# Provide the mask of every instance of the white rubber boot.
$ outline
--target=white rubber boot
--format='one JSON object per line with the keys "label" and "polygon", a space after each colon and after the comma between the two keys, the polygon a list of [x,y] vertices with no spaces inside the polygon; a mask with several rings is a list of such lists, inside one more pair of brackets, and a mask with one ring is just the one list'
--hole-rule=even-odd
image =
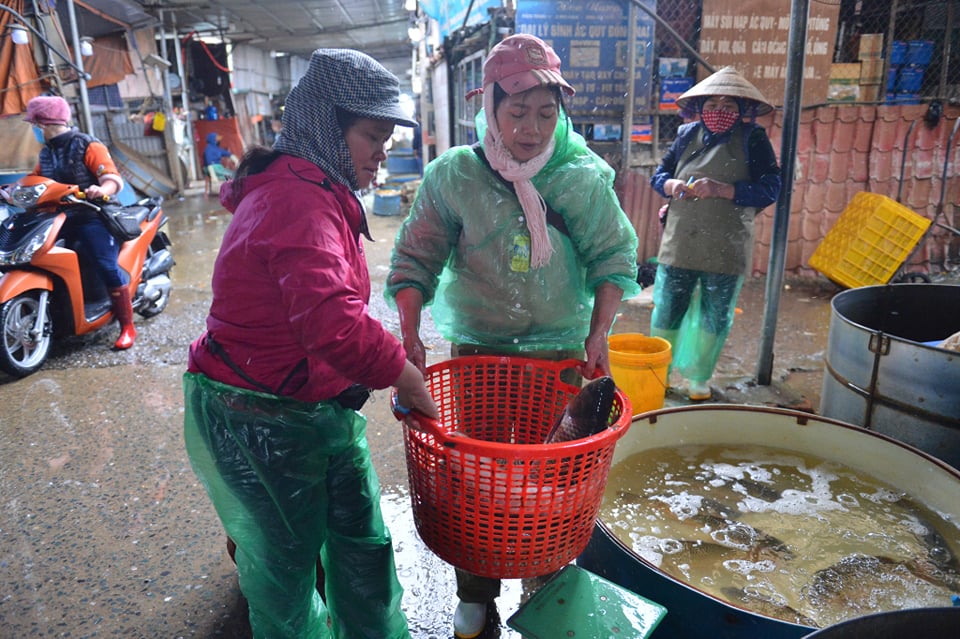
{"label": "white rubber boot", "polygon": [[482,633],[486,624],[487,608],[487,603],[473,603],[460,601],[456,609],[454,617],[454,628],[456,639],[473,639]]}
{"label": "white rubber boot", "polygon": [[691,401],[703,401],[711,399],[712,396],[712,392],[708,381],[699,381],[689,380],[688,397]]}

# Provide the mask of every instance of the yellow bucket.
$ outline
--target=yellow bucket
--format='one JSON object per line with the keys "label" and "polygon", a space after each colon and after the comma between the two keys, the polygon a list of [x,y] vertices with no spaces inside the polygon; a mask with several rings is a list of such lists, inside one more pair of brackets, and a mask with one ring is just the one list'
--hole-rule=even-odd
{"label": "yellow bucket", "polygon": [[668,372],[671,359],[671,345],[666,339],[633,333],[611,334],[608,338],[610,365],[615,383],[631,400],[633,415],[662,408],[668,383]]}

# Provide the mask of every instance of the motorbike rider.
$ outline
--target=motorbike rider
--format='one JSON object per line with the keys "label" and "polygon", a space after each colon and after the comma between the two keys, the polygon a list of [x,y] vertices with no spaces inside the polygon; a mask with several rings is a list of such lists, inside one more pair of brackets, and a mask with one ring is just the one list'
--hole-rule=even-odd
{"label": "motorbike rider", "polygon": [[[77,184],[89,200],[112,197],[123,188],[124,182],[106,146],[97,139],[70,126],[71,112],[69,104],[60,96],[38,96],[28,102],[25,120],[33,125],[38,140],[44,145],[40,152],[38,163],[30,174],[49,178],[64,184]],[[113,313],[120,325],[121,333],[114,345],[115,350],[133,347],[136,335],[130,291],[118,263],[119,244],[94,211],[81,207],[68,212],[63,235],[78,242],[78,253],[92,263],[99,278],[108,289]]]}

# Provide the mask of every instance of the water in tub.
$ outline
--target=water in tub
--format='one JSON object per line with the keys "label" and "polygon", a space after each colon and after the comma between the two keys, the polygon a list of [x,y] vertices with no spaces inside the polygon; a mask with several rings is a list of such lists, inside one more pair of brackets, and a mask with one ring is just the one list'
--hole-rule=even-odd
{"label": "water in tub", "polygon": [[824,627],[861,615],[907,608],[949,606],[952,594],[960,592],[960,527],[894,487],[849,467],[802,453],[759,446],[688,445],[645,450],[619,461],[611,470],[600,515],[601,521],[639,556],[675,578],[716,597],[761,614],[813,627]]}

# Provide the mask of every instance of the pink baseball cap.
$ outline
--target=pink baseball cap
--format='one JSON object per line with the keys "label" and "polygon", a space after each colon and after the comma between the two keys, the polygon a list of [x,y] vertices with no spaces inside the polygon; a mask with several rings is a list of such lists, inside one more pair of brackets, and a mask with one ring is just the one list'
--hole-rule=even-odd
{"label": "pink baseball cap", "polygon": [[57,124],[67,124],[71,118],[71,110],[69,105],[63,98],[56,96],[39,96],[31,99],[27,104],[26,114],[24,120],[29,123],[38,125]]}
{"label": "pink baseball cap", "polygon": [[[496,82],[509,96],[540,86],[557,85],[570,97],[576,93],[571,85],[564,80],[560,72],[560,59],[552,48],[537,37],[527,34],[515,34],[504,39],[493,48],[483,64],[483,86]],[[483,91],[471,91],[468,97]]]}

